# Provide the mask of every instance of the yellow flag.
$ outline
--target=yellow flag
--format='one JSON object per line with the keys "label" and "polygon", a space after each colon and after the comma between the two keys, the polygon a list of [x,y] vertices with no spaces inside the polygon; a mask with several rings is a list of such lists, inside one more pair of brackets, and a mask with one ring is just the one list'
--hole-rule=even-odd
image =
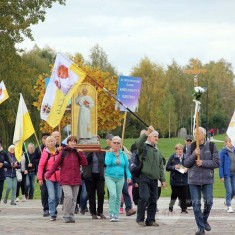
{"label": "yellow flag", "polygon": [[15,155],[18,161],[21,161],[22,153],[22,149],[24,141],[30,137],[35,131],[29,114],[23,98],[22,94],[20,94],[20,99],[17,114],[16,120],[14,133],[13,142],[15,146]]}
{"label": "yellow flag", "polygon": [[46,121],[52,128],[56,127],[60,122],[63,116],[67,106],[71,98],[78,88],[79,86],[86,76],[86,73],[78,67],[69,59],[62,54],[58,53],[56,58],[50,80],[48,85],[42,102],[40,115],[42,119]]}
{"label": "yellow flag", "polygon": [[3,80],[0,84],[0,105],[2,103],[9,98],[9,96],[4,83]]}

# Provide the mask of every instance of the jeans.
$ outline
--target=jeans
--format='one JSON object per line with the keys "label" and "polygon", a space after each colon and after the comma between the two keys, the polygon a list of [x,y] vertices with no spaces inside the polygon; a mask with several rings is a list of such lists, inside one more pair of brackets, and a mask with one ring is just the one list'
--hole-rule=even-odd
{"label": "jeans", "polygon": [[224,178],[224,184],[226,191],[226,204],[228,207],[231,206],[231,201],[233,198],[235,194],[235,174],[230,174],[230,177],[228,177]]}
{"label": "jeans", "polygon": [[109,192],[109,214],[112,215],[117,215],[119,214],[119,210],[121,201],[121,196],[122,190],[124,183],[124,177],[122,178],[115,178],[107,176],[105,178],[105,182]]}
{"label": "jeans", "polygon": [[147,206],[147,214],[146,225],[151,225],[151,223],[155,222],[156,206],[157,199],[158,195],[158,180],[156,180],[150,179],[142,174],[141,173],[139,180],[139,200],[138,205],[136,222],[144,222],[145,216],[145,211]]}
{"label": "jeans", "polygon": [[82,210],[85,210],[87,207],[87,198],[88,200],[87,196],[87,192],[85,182],[86,181],[82,180],[82,184],[80,198],[79,205]]}
{"label": "jeans", "polygon": [[29,172],[26,179],[26,189],[25,196],[29,199],[33,199],[34,193],[35,176],[35,173],[33,172]]}
{"label": "jeans", "polygon": [[[198,227],[200,229],[205,229],[205,223],[206,223],[210,213],[213,203],[213,184],[207,184],[205,185],[189,185],[190,190],[191,194],[192,204],[194,212],[195,219]],[[203,195],[204,205],[204,209],[202,213],[201,208],[201,192]]]}
{"label": "jeans", "polygon": [[6,181],[7,185],[6,191],[5,198],[8,199],[9,194],[12,189],[11,198],[11,202],[14,202],[16,195],[17,181],[16,177],[12,178],[10,177],[6,177]]}
{"label": "jeans", "polygon": [[53,217],[56,217],[57,215],[57,206],[58,206],[61,195],[61,190],[62,192],[61,185],[60,187],[59,182],[53,182],[47,179],[46,184],[48,191],[48,202],[50,215]]}

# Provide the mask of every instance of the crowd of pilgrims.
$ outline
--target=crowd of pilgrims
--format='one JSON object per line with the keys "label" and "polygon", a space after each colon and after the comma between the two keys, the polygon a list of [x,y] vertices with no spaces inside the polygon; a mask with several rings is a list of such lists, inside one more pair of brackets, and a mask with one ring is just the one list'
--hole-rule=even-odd
{"label": "crowd of pilgrims", "polygon": [[[125,214],[129,216],[136,214],[135,205],[137,206],[137,217],[136,222],[140,225],[159,226],[155,221],[155,215],[158,210],[157,203],[161,193],[161,188],[166,186],[165,174],[165,170],[170,172],[171,197],[169,204],[169,212],[173,212],[173,208],[178,197],[181,214],[188,214],[187,208],[192,206],[188,180],[187,168],[183,167],[185,158],[185,152],[193,140],[192,136],[185,137],[185,145],[177,144],[173,153],[166,162],[164,158],[159,151],[157,151],[156,168],[151,172],[151,167],[147,168],[147,160],[143,168],[144,174],[141,174],[141,183],[130,171],[130,162],[131,154],[137,149],[139,145],[146,143],[154,146],[154,151],[158,150],[156,146],[158,135],[157,131],[148,129],[141,132],[138,141],[131,146],[130,152],[122,145],[120,137],[107,134],[106,139],[107,146],[104,151],[98,152],[88,152],[84,153],[82,149],[77,149],[76,146],[78,141],[76,136],[69,136],[67,139],[67,144],[60,144],[61,137],[59,132],[55,130],[52,134],[46,133],[42,134],[42,144],[36,148],[34,144],[30,143],[26,146],[20,163],[15,156],[15,149],[14,145],[9,146],[8,151],[3,151],[2,144],[0,140],[0,199],[5,205],[9,201],[11,205],[15,205],[21,201],[32,200],[34,197],[34,188],[36,181],[40,186],[41,198],[43,213],[43,217],[49,217],[51,221],[56,221],[58,213],[57,206],[62,203],[63,222],[68,223],[74,223],[75,219],[74,214],[81,213],[81,214],[90,213],[92,219],[104,219],[109,216],[110,222],[119,222],[119,214]],[[104,214],[103,209],[105,194],[106,192],[109,203],[109,215]],[[232,212],[231,201],[227,200],[228,212]],[[17,181],[17,171],[22,174],[22,181]],[[147,218],[144,225],[142,223],[145,218],[145,211],[147,211]],[[6,188],[5,195],[3,195],[3,189],[6,180]],[[146,184],[151,186],[145,189]],[[108,191],[105,192],[105,184]]]}

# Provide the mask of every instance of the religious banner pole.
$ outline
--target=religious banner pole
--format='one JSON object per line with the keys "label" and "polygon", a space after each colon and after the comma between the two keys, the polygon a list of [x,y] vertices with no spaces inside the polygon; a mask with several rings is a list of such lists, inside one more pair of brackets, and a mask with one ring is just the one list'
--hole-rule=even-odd
{"label": "religious banner pole", "polygon": [[[208,71],[205,69],[198,69],[198,60],[194,60],[193,64],[194,68],[195,69],[189,70],[185,70],[184,73],[189,74],[194,74],[194,95],[193,93],[195,105],[194,123],[194,128],[196,125],[196,148],[199,148],[199,114],[201,102],[200,101],[201,96],[204,91],[205,93],[205,89],[201,87],[198,86],[198,75],[201,73],[205,73]],[[197,160],[200,160],[200,155],[197,155]]]}

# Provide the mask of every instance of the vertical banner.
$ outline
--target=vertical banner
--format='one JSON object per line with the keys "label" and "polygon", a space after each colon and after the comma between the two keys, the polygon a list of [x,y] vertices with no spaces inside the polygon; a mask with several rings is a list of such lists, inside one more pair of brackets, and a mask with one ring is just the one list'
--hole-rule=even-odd
{"label": "vertical banner", "polygon": [[2,103],[9,98],[9,96],[4,83],[3,80],[0,84],[0,105]]}
{"label": "vertical banner", "polygon": [[234,147],[235,145],[235,110],[231,120],[226,133],[231,140]]}
{"label": "vertical banner", "polygon": [[[138,77],[122,76],[120,76],[118,81],[117,98],[117,99],[127,107],[133,112],[137,112],[138,110],[139,100],[140,90],[141,92],[142,79]],[[116,106],[115,104],[116,109],[120,109],[120,111],[127,111],[126,109],[117,102],[116,101]]]}

